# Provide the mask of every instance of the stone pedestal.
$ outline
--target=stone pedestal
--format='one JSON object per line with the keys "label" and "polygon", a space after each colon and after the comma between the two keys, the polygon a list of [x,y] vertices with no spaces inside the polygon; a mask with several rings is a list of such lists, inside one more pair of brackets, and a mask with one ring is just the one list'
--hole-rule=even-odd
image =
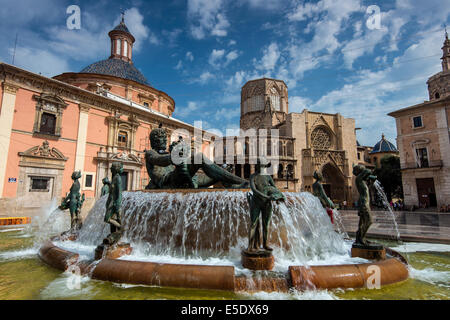
{"label": "stone pedestal", "polygon": [[243,267],[252,270],[271,270],[274,265],[274,258],[271,251],[262,250],[256,251],[251,251],[243,250],[241,253],[241,260]]}
{"label": "stone pedestal", "polygon": [[386,259],[386,252],[385,248],[381,245],[375,244],[366,245],[358,244],[354,243],[352,246],[351,255],[353,257],[358,257],[370,260],[382,260]]}
{"label": "stone pedestal", "polygon": [[132,250],[132,248],[129,243],[118,243],[113,245],[109,245],[104,243],[100,245],[95,249],[95,260],[99,260],[103,258],[114,259],[116,259],[122,256],[131,254]]}

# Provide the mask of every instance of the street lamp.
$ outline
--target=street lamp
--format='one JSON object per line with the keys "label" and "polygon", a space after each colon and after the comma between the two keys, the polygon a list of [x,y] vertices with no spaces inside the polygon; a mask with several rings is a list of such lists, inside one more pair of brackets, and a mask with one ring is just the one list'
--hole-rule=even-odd
{"label": "street lamp", "polygon": [[289,179],[293,174],[293,173],[290,169],[289,164],[287,167],[286,165],[285,171],[286,181],[286,185],[285,189],[289,189]]}

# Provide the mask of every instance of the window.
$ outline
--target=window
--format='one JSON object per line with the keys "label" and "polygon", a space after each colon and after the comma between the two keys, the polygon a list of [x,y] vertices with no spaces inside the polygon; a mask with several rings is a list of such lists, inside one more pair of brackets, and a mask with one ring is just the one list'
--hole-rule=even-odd
{"label": "window", "polygon": [[28,191],[33,192],[48,192],[49,190],[49,184],[50,178],[48,177],[31,177],[30,190]]}
{"label": "window", "polygon": [[423,126],[422,121],[422,117],[420,116],[416,116],[418,117],[414,117],[413,120],[413,124],[414,128],[424,127]]}
{"label": "window", "polygon": [[118,136],[118,146],[121,147],[127,147],[128,135],[128,133],[124,131],[119,131]]}
{"label": "window", "polygon": [[124,41],[124,54],[122,55],[127,56],[128,56],[128,46],[127,41]]}
{"label": "window", "polygon": [[63,111],[67,106],[63,99],[55,95],[44,93],[40,95],[33,95],[33,99],[37,102],[36,106],[35,119],[33,127],[33,134],[37,136],[52,139],[57,139],[61,136]]}
{"label": "window", "polygon": [[417,162],[418,167],[422,168],[423,167],[427,167],[429,166],[427,150],[426,148],[418,148],[417,150],[416,148]]}
{"label": "window", "polygon": [[120,39],[116,39],[116,53],[117,55],[121,55],[121,43]]}
{"label": "window", "polygon": [[358,160],[362,159],[361,158],[360,153],[357,153]]}
{"label": "window", "polygon": [[85,178],[85,187],[88,188],[92,188],[93,182],[93,175],[89,174],[87,174]]}
{"label": "window", "polygon": [[437,91],[435,94],[435,99],[439,99],[440,97],[440,95]]}
{"label": "window", "polygon": [[148,102],[144,102],[143,105],[147,108],[149,108],[149,103]]}
{"label": "window", "polygon": [[40,133],[51,134],[55,134],[56,124],[56,116],[53,114],[48,113],[44,112],[45,113],[42,113],[40,125]]}

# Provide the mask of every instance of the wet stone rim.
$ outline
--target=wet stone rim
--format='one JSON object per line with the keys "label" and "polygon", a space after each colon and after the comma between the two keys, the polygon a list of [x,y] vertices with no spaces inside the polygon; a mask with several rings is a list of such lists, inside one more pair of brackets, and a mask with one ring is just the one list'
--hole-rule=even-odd
{"label": "wet stone rim", "polygon": [[79,267],[82,274],[87,275],[94,279],[119,283],[136,284],[155,286],[234,291],[246,291],[287,292],[291,287],[298,290],[346,288],[362,288],[367,287],[367,280],[371,274],[368,268],[376,265],[380,270],[380,286],[401,282],[408,279],[408,269],[404,259],[399,253],[391,249],[386,250],[392,257],[383,260],[360,264],[332,265],[307,267],[303,266],[290,266],[285,277],[267,275],[262,277],[261,274],[252,278],[241,276],[235,276],[234,266],[218,266],[158,263],[111,259],[106,258],[94,263],[94,261],[78,261],[80,255],[57,247],[52,241],[47,241],[40,249],[38,255],[41,260],[47,264],[62,271],[66,270],[71,266],[75,265]]}

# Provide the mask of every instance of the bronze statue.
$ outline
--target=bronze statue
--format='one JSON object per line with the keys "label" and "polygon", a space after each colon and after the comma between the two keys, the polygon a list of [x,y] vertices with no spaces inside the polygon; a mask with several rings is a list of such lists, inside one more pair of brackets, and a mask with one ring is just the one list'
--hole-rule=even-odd
{"label": "bronze statue", "polygon": [[369,184],[372,184],[377,178],[376,176],[372,175],[372,171],[366,168],[362,165],[357,165],[353,167],[353,173],[356,177],[356,186],[359,193],[358,208],[359,224],[356,236],[355,244],[367,246],[369,245],[365,238],[368,230],[372,223],[371,211],[370,210],[370,205]]}
{"label": "bronze statue", "polygon": [[315,171],[313,177],[317,180],[313,183],[312,187],[314,196],[318,197],[322,205],[325,209],[330,218],[332,224],[334,223],[333,214],[333,210],[331,209],[335,209],[335,207],[334,203],[330,200],[326,194],[321,182],[323,179],[322,173]]}
{"label": "bronze statue", "polygon": [[59,209],[64,210],[69,209],[71,217],[71,227],[70,231],[76,231],[80,229],[82,225],[80,214],[81,209],[83,204],[85,200],[85,196],[84,193],[81,197],[80,190],[80,183],[78,180],[81,176],[81,171],[74,171],[71,177],[74,182],[73,183],[68,194],[59,207]]}
{"label": "bronze statue", "polygon": [[[248,186],[248,181],[236,176],[210,161],[201,154],[195,155],[181,138],[171,145],[171,152],[166,151],[167,147],[167,136],[166,131],[161,127],[152,130],[150,134],[151,150],[145,150],[146,167],[150,178],[150,181],[146,189],[196,188],[205,188],[220,182],[226,187],[235,188],[242,188]],[[173,164],[171,153],[176,152],[182,156],[179,164]],[[197,165],[193,159],[201,159],[201,163]],[[203,172],[198,172],[201,168]]]}
{"label": "bronze statue", "polygon": [[102,180],[103,186],[101,190],[101,196],[103,196],[107,194],[109,194],[110,186],[111,182],[109,181],[108,177],[106,177]]}
{"label": "bronze statue", "polygon": [[249,242],[247,251],[250,252],[258,251],[261,246],[261,239],[259,231],[261,221],[262,219],[263,237],[262,247],[267,251],[273,251],[268,245],[268,237],[271,215],[272,217],[272,201],[285,201],[285,197],[281,191],[277,189],[271,176],[266,173],[266,169],[271,165],[270,163],[264,164],[258,159],[258,161],[255,167],[255,173],[250,176],[250,187],[253,193],[253,194],[248,193],[247,197],[250,209],[250,219]]}
{"label": "bronze statue", "polygon": [[111,167],[112,180],[108,197],[106,204],[106,211],[104,219],[105,222],[110,224],[111,234],[105,240],[107,244],[115,244],[120,238],[122,233],[121,216],[122,194],[122,179],[121,174],[123,171],[123,164],[120,162],[114,162]]}

